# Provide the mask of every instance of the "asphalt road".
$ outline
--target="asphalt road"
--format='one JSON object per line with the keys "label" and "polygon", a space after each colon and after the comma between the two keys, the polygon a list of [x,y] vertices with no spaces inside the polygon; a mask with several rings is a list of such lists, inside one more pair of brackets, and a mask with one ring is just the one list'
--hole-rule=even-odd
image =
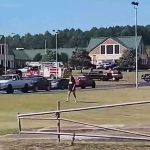
{"label": "asphalt road", "polygon": [[[86,91],[97,90],[109,90],[114,89],[129,88],[134,88],[135,86],[135,84],[117,84],[113,83],[115,84],[101,85],[96,85],[96,88],[87,87],[84,89],[82,89],[82,90]],[[30,91],[27,93],[22,93],[21,91],[17,90],[14,91],[14,94],[34,94],[32,93],[39,94],[37,93],[48,94],[50,92],[66,92],[67,90],[68,89],[63,90],[57,89],[53,90],[47,91],[41,91],[43,90],[36,92]],[[139,85],[138,83],[139,88],[142,87],[150,86],[150,82],[139,82]],[[0,91],[0,94],[8,94],[4,91]],[[82,88],[77,88],[77,90],[81,90],[81,89]]]}

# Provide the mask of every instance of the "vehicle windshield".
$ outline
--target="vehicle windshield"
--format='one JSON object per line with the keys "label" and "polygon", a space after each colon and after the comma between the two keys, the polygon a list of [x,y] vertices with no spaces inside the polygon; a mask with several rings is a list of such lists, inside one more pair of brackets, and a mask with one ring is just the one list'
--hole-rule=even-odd
{"label": "vehicle windshield", "polygon": [[12,80],[12,76],[0,76],[0,80]]}

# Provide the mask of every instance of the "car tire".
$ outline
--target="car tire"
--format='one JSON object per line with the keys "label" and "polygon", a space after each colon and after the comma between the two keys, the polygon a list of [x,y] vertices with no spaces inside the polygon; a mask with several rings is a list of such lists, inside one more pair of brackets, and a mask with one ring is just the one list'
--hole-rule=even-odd
{"label": "car tire", "polygon": [[29,89],[28,84],[25,84],[23,90],[22,88],[22,92],[27,93]]}
{"label": "car tire", "polygon": [[46,91],[50,91],[51,87],[50,89],[50,84],[48,87],[47,85]]}
{"label": "car tire", "polygon": [[38,90],[38,86],[36,84],[33,89],[34,92],[37,92]]}
{"label": "car tire", "polygon": [[64,90],[65,88],[64,84],[61,85],[61,90]]}
{"label": "car tire", "polygon": [[95,82],[92,83],[92,88],[95,88],[96,86]]}
{"label": "car tire", "polygon": [[81,89],[85,89],[86,87],[85,83],[84,85],[83,83],[81,86]]}
{"label": "car tire", "polygon": [[7,89],[6,90],[7,94],[12,94],[14,91],[13,87],[11,86],[13,85],[8,85]]}

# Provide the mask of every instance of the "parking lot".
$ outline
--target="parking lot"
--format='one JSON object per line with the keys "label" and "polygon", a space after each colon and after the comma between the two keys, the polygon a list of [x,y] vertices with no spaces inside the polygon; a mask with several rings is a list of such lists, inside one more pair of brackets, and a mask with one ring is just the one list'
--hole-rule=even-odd
{"label": "parking lot", "polygon": [[[81,87],[76,88],[77,92],[78,90],[82,91],[80,90],[87,91],[102,90],[120,89],[123,88],[134,88],[135,86],[135,84],[133,83],[121,83],[115,82],[117,83],[113,82],[114,83],[110,82],[112,84],[108,84],[110,83],[100,85],[100,81],[97,86],[96,84],[96,87],[95,88],[87,87],[84,89],[79,88]],[[31,91],[31,90],[27,92],[29,93],[24,93],[18,90],[14,90],[14,94],[37,94],[41,93],[42,94],[54,93],[59,92],[67,92],[67,89],[61,90],[63,89],[53,89],[49,91],[41,90],[39,90],[35,92]],[[142,81],[144,82],[139,82],[139,88],[146,87],[150,86],[150,82],[146,82]],[[8,94],[4,91],[0,91],[0,94]]]}

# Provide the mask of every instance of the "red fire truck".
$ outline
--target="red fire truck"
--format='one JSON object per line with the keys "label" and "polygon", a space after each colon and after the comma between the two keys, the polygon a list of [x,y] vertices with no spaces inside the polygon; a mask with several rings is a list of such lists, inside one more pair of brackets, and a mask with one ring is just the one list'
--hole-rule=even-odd
{"label": "red fire truck", "polygon": [[24,73],[23,71],[23,76],[30,76],[39,75],[49,78],[53,79],[57,77],[59,78],[63,76],[63,66],[62,62],[56,62],[58,63],[54,62],[27,62],[26,64],[28,68]]}

